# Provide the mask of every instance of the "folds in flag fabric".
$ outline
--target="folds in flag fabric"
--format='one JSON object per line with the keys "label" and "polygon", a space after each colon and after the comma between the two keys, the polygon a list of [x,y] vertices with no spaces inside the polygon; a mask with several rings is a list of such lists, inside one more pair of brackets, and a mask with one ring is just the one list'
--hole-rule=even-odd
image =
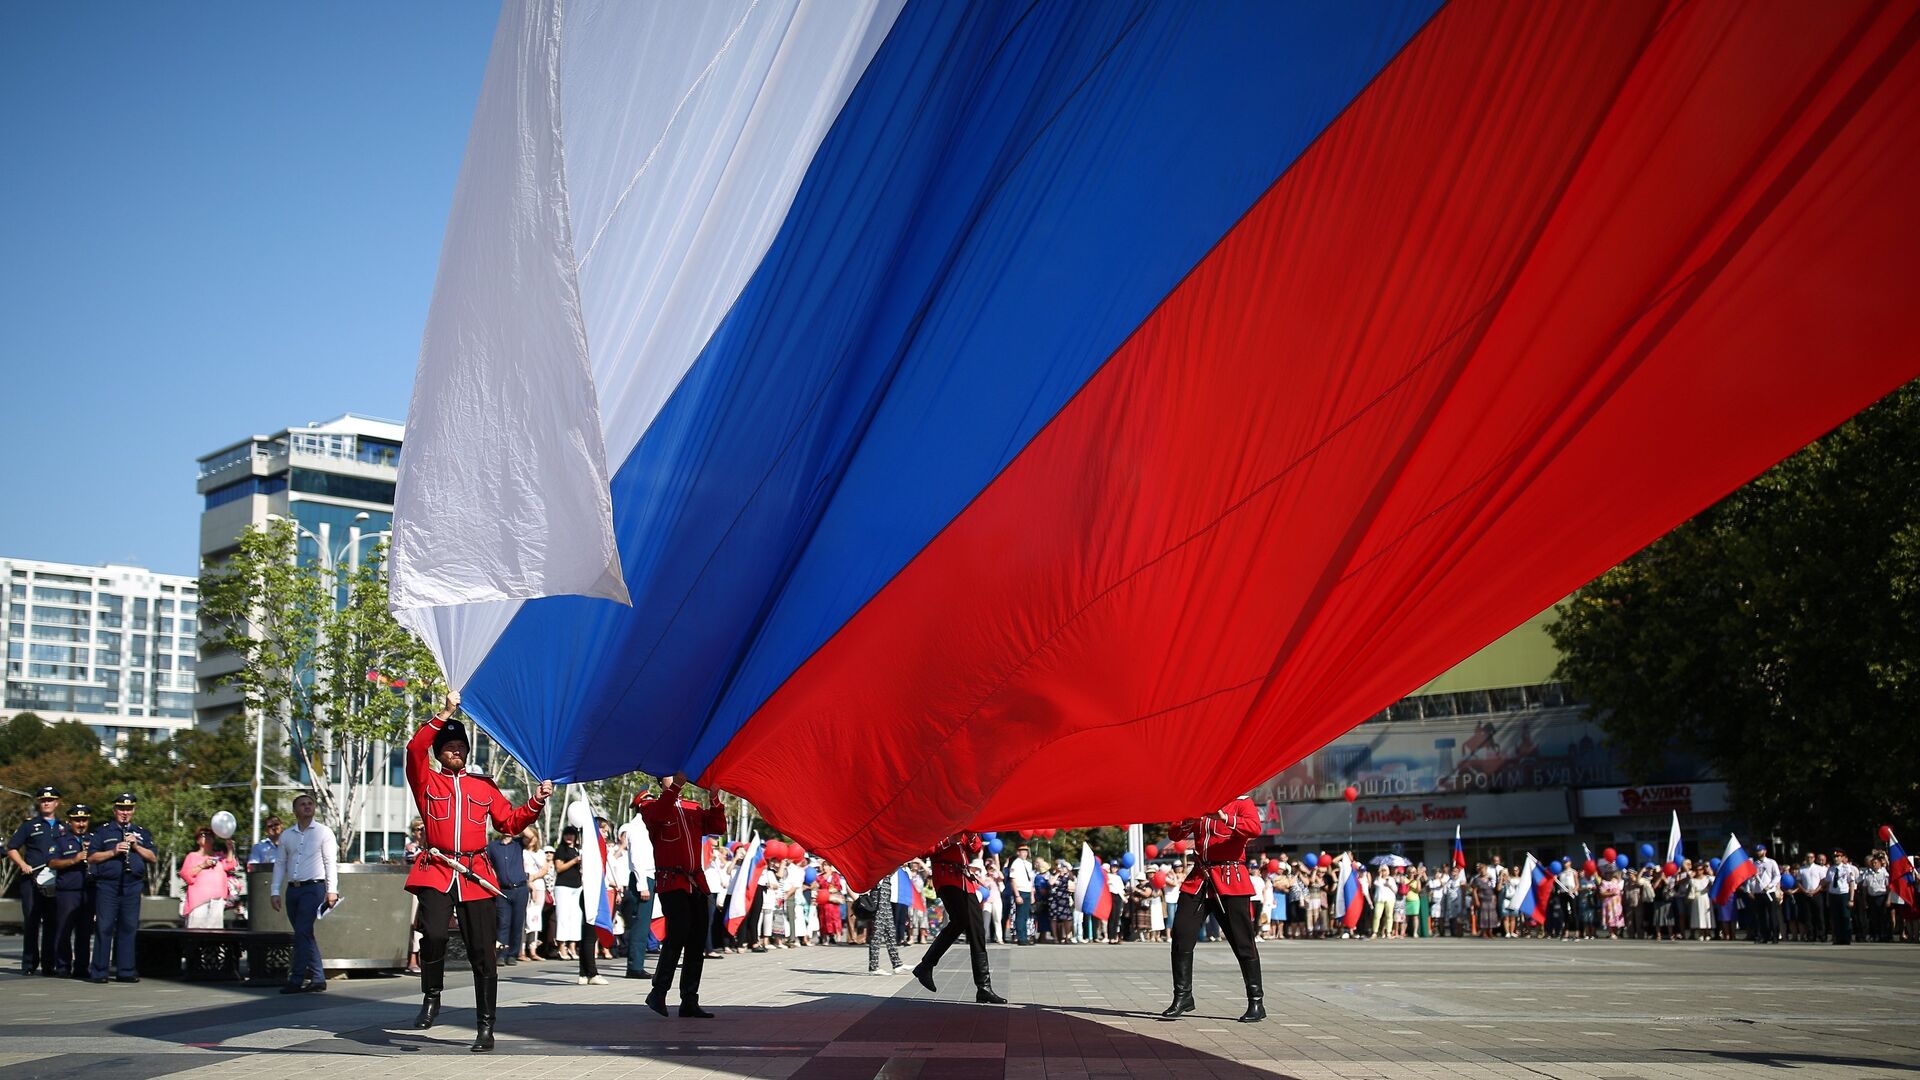
{"label": "folds in flag fabric", "polygon": [[727,888],[726,915],[729,934],[737,934],[751,907],[758,888],[759,871],[764,860],[761,837],[755,832],[749,836],[746,858],[735,867]]}
{"label": "folds in flag fabric", "polygon": [[1083,842],[1079,865],[1073,885],[1075,910],[1098,919],[1105,920],[1111,912],[1112,898],[1106,879],[1106,873],[1102,864],[1089,845]]}
{"label": "folds in flag fabric", "polygon": [[1666,850],[1665,862],[1676,866],[1680,865],[1684,858],[1680,824],[1678,820],[1677,810],[1673,810],[1672,815],[1668,840]]}
{"label": "folds in flag fabric", "polygon": [[612,906],[606,874],[607,857],[606,846],[589,805],[583,799],[571,802],[567,807],[566,822],[580,830],[582,889],[581,896],[586,924],[594,928],[601,945],[611,946],[615,938]]}
{"label": "folds in flag fabric", "polygon": [[926,898],[915,875],[904,868],[895,871],[894,888],[894,903],[907,905],[911,910],[924,912],[926,908]]}
{"label": "folds in flag fabric", "polygon": [[1366,902],[1360,883],[1359,869],[1350,853],[1343,853],[1340,857],[1338,889],[1342,907],[1340,916],[1342,924],[1350,931],[1359,925]]}
{"label": "folds in flag fabric", "polygon": [[1757,869],[1735,835],[1731,834],[1722,857],[1713,899],[1723,919],[1732,918],[1734,909],[1734,897],[1748,881],[1754,877]]}
{"label": "folds in flag fabric", "polygon": [[1452,863],[1454,867],[1464,869],[1467,864],[1461,834],[1460,826],[1456,824],[1456,832],[1453,840],[1452,855]]}
{"label": "folds in flag fabric", "polygon": [[1519,914],[1537,925],[1544,923],[1546,916],[1545,888],[1550,888],[1551,879],[1546,876],[1532,853],[1528,851],[1518,878],[1522,884],[1519,897]]}
{"label": "folds in flag fabric", "polygon": [[1920,874],[1916,870],[1914,862],[1899,842],[1890,825],[1882,827],[1881,834],[1886,843],[1889,861],[1889,888],[1902,904],[1901,914],[1908,919],[1920,918],[1920,904],[1916,904],[1916,895],[1920,893]]}
{"label": "folds in flag fabric", "polygon": [[[533,772],[565,781],[676,769],[737,794],[863,887],[951,831],[1181,819],[1222,804],[1423,683],[1920,371],[1913,251],[1919,250],[1920,2],[1515,4],[1481,0],[1399,0],[1343,5],[982,0],[506,0],[473,121],[422,345],[396,499],[392,604],[432,647],[476,718]],[[1219,745],[1221,754],[1167,761],[1166,745]],[[1144,787],[1107,780],[1151,768],[1167,782]]]}

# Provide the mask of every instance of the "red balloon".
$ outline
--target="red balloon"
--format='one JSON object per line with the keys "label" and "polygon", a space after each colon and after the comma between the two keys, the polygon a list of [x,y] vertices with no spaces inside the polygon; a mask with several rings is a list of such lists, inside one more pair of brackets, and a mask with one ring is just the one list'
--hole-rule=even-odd
{"label": "red balloon", "polygon": [[1678,875],[1680,867],[1675,863],[1670,861],[1665,863],[1663,869],[1666,876],[1671,877]]}
{"label": "red balloon", "polygon": [[1167,882],[1166,871],[1156,870],[1152,872],[1150,880],[1152,885],[1155,889],[1165,889]]}
{"label": "red balloon", "polygon": [[1617,852],[1615,848],[1611,847],[1606,847],[1602,853],[1602,860],[1611,863],[1617,860]]}
{"label": "red balloon", "polygon": [[1889,825],[1882,825],[1878,831],[1878,835],[1881,841],[1891,843],[1893,836],[1893,832]]}
{"label": "red balloon", "polygon": [[1035,835],[1033,831],[1029,830],[1020,830],[1019,834],[1022,839],[1026,839],[1030,840]]}
{"label": "red balloon", "polygon": [[1265,865],[1266,872],[1270,874],[1277,873],[1280,869],[1280,863],[1275,859],[1268,859]]}
{"label": "red balloon", "polygon": [[1595,874],[1597,871],[1597,865],[1596,861],[1592,859],[1587,859],[1583,865],[1583,871],[1588,874]]}
{"label": "red balloon", "polygon": [[1145,856],[1149,859],[1157,858],[1159,853],[1159,846],[1152,844],[1147,844],[1144,849]]}
{"label": "red balloon", "polygon": [[1178,842],[1178,848],[1181,853],[1190,853],[1194,846],[1193,841],[1189,840],[1182,840]]}
{"label": "red balloon", "polygon": [[1349,785],[1343,790],[1343,797],[1345,801],[1352,802],[1356,800],[1359,794],[1358,790],[1355,786]]}
{"label": "red balloon", "polygon": [[1045,837],[1050,840],[1056,836],[1058,830],[1050,828],[1044,832]]}

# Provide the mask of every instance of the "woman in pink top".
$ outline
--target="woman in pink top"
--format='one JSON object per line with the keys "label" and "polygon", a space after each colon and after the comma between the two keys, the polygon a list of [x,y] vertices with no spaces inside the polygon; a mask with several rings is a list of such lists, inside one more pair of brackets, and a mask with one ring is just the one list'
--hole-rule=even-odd
{"label": "woman in pink top", "polygon": [[1617,939],[1620,931],[1624,926],[1623,893],[1623,882],[1618,870],[1611,870],[1606,872],[1599,889],[1602,900],[1602,920],[1611,937]]}
{"label": "woman in pink top", "polygon": [[184,858],[179,873],[187,887],[181,908],[188,928],[218,929],[223,926],[225,909],[231,893],[229,873],[237,869],[237,863],[221,848],[217,837],[210,829],[202,828],[197,834],[198,849]]}

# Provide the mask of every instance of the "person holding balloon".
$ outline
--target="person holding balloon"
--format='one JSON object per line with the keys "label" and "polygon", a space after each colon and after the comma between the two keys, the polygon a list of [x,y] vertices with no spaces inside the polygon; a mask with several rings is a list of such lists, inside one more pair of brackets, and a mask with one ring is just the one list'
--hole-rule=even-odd
{"label": "person holding balloon", "polygon": [[1196,1009],[1193,994],[1193,950],[1205,918],[1211,914],[1223,930],[1240,967],[1248,1005],[1239,1022],[1258,1022],[1266,1017],[1259,959],[1253,938],[1252,883],[1245,862],[1246,846],[1262,832],[1258,810],[1249,794],[1241,796],[1209,815],[1180,822],[1169,829],[1170,838],[1192,842],[1199,856],[1182,889],[1182,899],[1176,908],[1172,937],[1173,1002],[1160,1015],[1171,1020]]}
{"label": "person holding balloon", "polygon": [[192,929],[221,929],[224,924],[224,914],[233,891],[230,875],[239,866],[225,849],[223,840],[208,826],[196,831],[196,850],[182,859],[178,873],[186,888],[181,907],[186,927]]}

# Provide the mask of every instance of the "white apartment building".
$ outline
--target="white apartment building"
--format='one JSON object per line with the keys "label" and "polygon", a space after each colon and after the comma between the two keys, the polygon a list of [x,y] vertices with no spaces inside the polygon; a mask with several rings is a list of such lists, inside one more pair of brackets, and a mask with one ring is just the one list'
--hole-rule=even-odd
{"label": "white apartment building", "polygon": [[196,578],[116,564],[97,566],[0,557],[0,578],[7,586],[7,618],[0,632],[7,659],[4,699],[5,715],[31,711],[47,722],[79,721],[91,727],[108,749],[121,745],[136,731],[158,740],[193,725],[198,595]]}

